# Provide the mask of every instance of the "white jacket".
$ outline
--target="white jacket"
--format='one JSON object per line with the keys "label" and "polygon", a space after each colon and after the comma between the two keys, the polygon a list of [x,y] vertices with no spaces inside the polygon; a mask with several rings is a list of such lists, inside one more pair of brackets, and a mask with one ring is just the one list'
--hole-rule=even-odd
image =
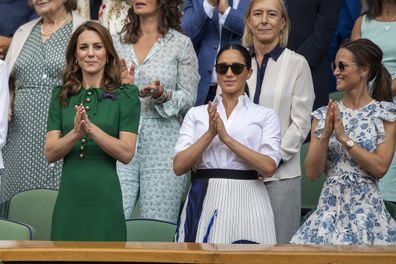
{"label": "white jacket", "polygon": [[[270,181],[293,178],[301,175],[300,156],[300,149],[311,127],[311,119],[310,115],[315,97],[311,73],[308,63],[304,57],[286,48],[277,60],[269,59],[261,89],[259,104],[274,110],[278,115],[280,120],[281,134],[281,157],[284,163],[280,166],[271,178],[265,180]],[[255,93],[257,76],[257,64],[254,56],[252,62],[253,73],[248,82],[250,97],[253,98]]]}

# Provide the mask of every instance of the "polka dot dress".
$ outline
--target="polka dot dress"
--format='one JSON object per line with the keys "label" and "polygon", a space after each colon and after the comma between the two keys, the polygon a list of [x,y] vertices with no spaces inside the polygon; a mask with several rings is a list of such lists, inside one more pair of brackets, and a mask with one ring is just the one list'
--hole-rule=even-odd
{"label": "polka dot dress", "polygon": [[5,170],[0,191],[1,215],[6,216],[8,209],[8,201],[13,195],[26,190],[42,188],[58,189],[62,165],[61,160],[52,164],[48,164],[43,153],[48,111],[53,87],[60,84],[65,61],[65,50],[72,31],[72,22],[68,22],[43,43],[41,39],[40,23],[35,26],[24,46],[16,62],[11,76],[15,81],[15,93],[13,111],[13,118],[9,125],[7,141],[3,152],[4,156]]}

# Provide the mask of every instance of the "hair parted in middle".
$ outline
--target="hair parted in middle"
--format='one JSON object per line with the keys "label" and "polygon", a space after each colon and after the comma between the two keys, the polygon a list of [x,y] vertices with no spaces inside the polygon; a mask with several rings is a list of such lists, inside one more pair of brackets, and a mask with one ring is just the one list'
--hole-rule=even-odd
{"label": "hair parted in middle", "polygon": [[[179,8],[180,3],[181,5],[181,0],[156,0],[159,6],[160,18],[158,32],[163,36],[168,32],[170,28],[174,29],[181,32],[180,21],[182,14]],[[129,7],[128,13],[125,24],[122,31],[126,33],[123,39],[124,43],[132,44],[136,43],[141,35],[140,28],[140,20],[138,15],[134,12],[133,7]]]}
{"label": "hair parted in middle", "polygon": [[[249,28],[248,25],[248,20],[250,17],[253,7],[256,3],[262,1],[266,1],[264,0],[251,0],[246,11],[244,21],[244,33],[242,39],[242,45],[248,48],[253,46],[253,34]],[[281,47],[285,47],[287,46],[289,33],[291,27],[290,25],[290,21],[284,1],[285,0],[276,0],[279,2],[281,9],[281,15],[284,19],[285,21],[285,25],[283,29],[281,30],[280,35],[280,41],[279,43]]]}
{"label": "hair parted in middle", "polygon": [[105,66],[103,80],[104,78],[104,85],[103,89],[108,92],[112,92],[116,88],[121,85],[121,68],[118,55],[114,47],[111,36],[107,29],[97,22],[91,21],[86,21],[77,28],[72,35],[69,41],[66,52],[66,64],[63,76],[63,88],[60,94],[60,100],[63,105],[68,105],[68,98],[78,93],[82,87],[83,76],[81,68],[76,61],[76,54],[79,35],[85,31],[95,31],[100,37],[107,54],[107,58]]}

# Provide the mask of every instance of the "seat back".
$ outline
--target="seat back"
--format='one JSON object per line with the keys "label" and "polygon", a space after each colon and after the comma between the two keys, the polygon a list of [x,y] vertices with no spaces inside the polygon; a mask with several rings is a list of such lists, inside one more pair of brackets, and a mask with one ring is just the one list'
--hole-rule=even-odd
{"label": "seat back", "polygon": [[301,207],[304,209],[312,209],[316,208],[325,178],[325,176],[323,173],[317,180],[313,181],[309,180],[306,174],[304,166],[304,162],[309,148],[309,143],[304,143],[301,148],[301,154],[300,159],[302,172],[301,187]]}
{"label": "seat back", "polygon": [[36,189],[34,190],[30,190],[19,193],[13,196],[10,200],[9,212],[8,217],[11,220],[22,222],[27,224],[33,227],[37,234],[34,239],[37,240],[49,240],[50,236],[52,220],[52,215],[58,192],[54,190],[42,189]]}
{"label": "seat back", "polygon": [[155,242],[173,242],[176,229],[176,225],[171,223],[157,220],[149,219],[126,219],[127,231],[127,241]]}
{"label": "seat back", "polygon": [[32,240],[35,232],[34,232],[33,228],[23,223],[18,222],[2,218],[0,218],[0,240]]}

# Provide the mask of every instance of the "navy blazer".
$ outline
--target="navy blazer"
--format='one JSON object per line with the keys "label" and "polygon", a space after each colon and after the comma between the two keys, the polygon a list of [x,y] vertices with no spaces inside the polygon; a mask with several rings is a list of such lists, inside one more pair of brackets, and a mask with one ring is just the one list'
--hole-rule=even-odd
{"label": "navy blazer", "polygon": [[329,66],[327,56],[328,47],[331,41],[337,25],[339,6],[339,0],[287,0],[288,9],[291,25],[291,30],[287,47],[304,56],[308,62],[311,68],[314,85],[315,95],[314,109],[327,104],[329,96],[328,77],[327,71]]}
{"label": "navy blazer", "polygon": [[[186,0],[184,7],[185,7],[183,16],[181,20],[181,27],[184,33],[191,38],[198,57],[199,67],[199,73],[201,78],[198,85],[196,105],[201,105],[205,103],[209,88],[218,48],[220,35],[219,30],[219,18],[217,8],[215,9],[212,20],[206,14],[203,7],[203,0]],[[239,4],[237,9],[231,9],[222,28],[223,36],[226,35],[228,38],[222,41],[224,45],[226,44],[241,43],[241,39],[243,35],[244,25],[244,15],[249,3],[249,0],[240,0]]]}

